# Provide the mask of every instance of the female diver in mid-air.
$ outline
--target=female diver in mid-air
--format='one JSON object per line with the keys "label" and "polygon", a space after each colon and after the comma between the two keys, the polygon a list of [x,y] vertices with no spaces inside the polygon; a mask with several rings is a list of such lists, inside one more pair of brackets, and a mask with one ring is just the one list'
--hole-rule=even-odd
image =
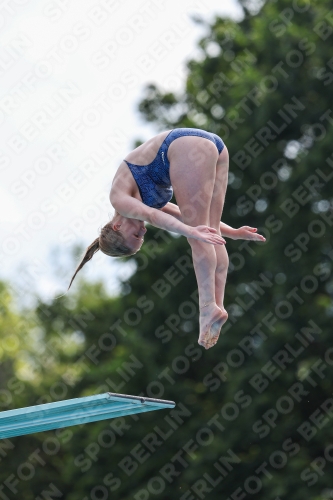
{"label": "female diver in mid-air", "polygon": [[[223,304],[228,265],[228,256],[222,235],[234,239],[243,239],[265,241],[264,237],[258,234],[256,229],[246,226],[235,229],[221,222],[222,211],[227,187],[229,158],[228,151],[221,138],[214,134],[199,129],[187,128],[179,128],[160,133],[130,152],[121,163],[114,177],[110,193],[110,201],[115,210],[114,218],[101,229],[100,236],[89,246],[70,283],[70,287],[77,273],[83,266],[99,250],[110,256],[131,256],[140,249],[146,232],[144,222],[165,230],[185,236],[191,246],[194,269],[199,290],[200,331],[198,343],[207,349],[216,344],[221,328],[228,316]],[[169,202],[174,194],[178,205]]]}

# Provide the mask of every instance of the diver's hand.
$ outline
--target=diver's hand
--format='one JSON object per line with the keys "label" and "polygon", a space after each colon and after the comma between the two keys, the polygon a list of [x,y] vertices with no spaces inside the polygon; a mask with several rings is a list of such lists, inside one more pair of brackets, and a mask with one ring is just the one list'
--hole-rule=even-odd
{"label": "diver's hand", "polygon": [[257,241],[261,241],[265,242],[266,241],[265,237],[257,233],[257,228],[253,228],[248,226],[244,226],[235,230],[233,234],[233,239],[239,239]]}
{"label": "diver's hand", "polygon": [[188,236],[189,238],[193,238],[210,244],[217,245],[223,245],[227,242],[218,234],[217,235],[217,230],[208,226],[202,225],[191,228],[190,234]]}

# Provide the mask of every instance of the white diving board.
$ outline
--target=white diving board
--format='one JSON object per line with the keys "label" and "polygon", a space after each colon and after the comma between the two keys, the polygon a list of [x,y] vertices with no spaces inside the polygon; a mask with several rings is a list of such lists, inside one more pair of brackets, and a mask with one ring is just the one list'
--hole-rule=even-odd
{"label": "white diving board", "polygon": [[86,423],[162,409],[169,409],[175,407],[175,403],[171,401],[135,396],[112,393],[107,393],[43,404],[34,406],[0,412],[0,439],[35,433],[50,430],[77,425],[81,425]]}

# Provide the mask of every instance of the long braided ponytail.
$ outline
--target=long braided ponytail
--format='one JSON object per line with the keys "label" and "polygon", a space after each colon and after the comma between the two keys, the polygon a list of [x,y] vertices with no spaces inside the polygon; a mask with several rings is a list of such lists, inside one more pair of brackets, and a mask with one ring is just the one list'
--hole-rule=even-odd
{"label": "long braided ponytail", "polygon": [[68,289],[68,291],[71,286],[73,281],[77,274],[88,261],[92,259],[93,255],[100,249],[99,237],[93,241],[93,242],[86,250],[86,252],[80,263],[77,268],[73,276],[69,285]]}

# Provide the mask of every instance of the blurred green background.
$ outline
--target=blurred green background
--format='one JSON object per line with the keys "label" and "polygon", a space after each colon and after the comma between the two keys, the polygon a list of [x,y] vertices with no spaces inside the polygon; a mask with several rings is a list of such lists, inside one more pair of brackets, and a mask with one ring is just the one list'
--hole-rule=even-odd
{"label": "blurred green background", "polygon": [[[225,300],[229,318],[215,347],[206,351],[198,345],[198,311],[195,279],[186,240],[150,227],[142,251],[131,259],[137,268],[129,280],[123,283],[120,297],[109,297],[101,283],[88,284],[80,276],[69,294],[48,304],[40,298],[35,309],[20,309],[8,283],[1,283],[0,410],[4,410],[109,391],[175,400],[176,410],[155,412],[0,441],[0,498],[24,500],[58,498],[71,500],[102,499],[210,499],[321,500],[333,498],[332,472],[333,452],[332,346],[331,335],[333,281],[331,271],[333,257],[332,236],[333,130],[332,93],[333,71],[333,2],[279,0],[257,3],[242,2],[245,18],[239,23],[217,17],[211,25],[199,18],[194,21],[205,25],[206,35],[200,42],[201,58],[189,61],[186,87],[181,95],[166,94],[148,84],[139,107],[142,116],[159,131],[179,127],[201,128],[220,134],[230,152],[230,174],[223,221],[231,226],[254,225],[267,239],[266,245],[227,240],[230,263]],[[73,270],[79,253],[73,248]]]}

